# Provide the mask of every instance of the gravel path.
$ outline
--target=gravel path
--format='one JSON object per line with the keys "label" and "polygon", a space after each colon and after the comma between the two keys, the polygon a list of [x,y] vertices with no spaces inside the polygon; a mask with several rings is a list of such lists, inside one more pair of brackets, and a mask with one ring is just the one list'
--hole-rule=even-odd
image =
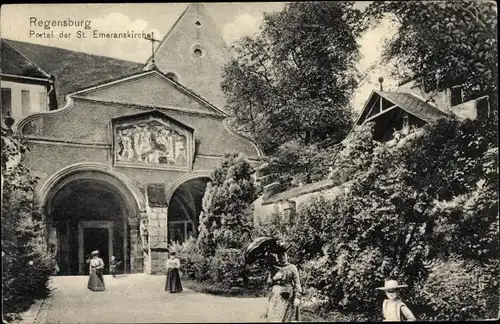
{"label": "gravel path", "polygon": [[264,313],[266,305],[266,298],[245,298],[225,297],[208,295],[186,290],[179,294],[169,294],[164,291],[165,277],[139,274],[116,277],[105,276],[106,291],[100,292],[93,292],[87,289],[87,276],[62,276],[53,278],[53,285],[56,289],[52,297],[48,299],[37,318],[37,324],[54,323],[184,323],[231,322],[235,323],[248,322],[261,322],[260,316]]}

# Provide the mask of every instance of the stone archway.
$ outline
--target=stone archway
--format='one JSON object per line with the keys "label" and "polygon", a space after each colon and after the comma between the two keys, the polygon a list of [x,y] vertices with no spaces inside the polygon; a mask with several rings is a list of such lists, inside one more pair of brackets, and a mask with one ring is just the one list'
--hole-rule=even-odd
{"label": "stone archway", "polygon": [[185,181],[181,184],[173,191],[169,202],[167,219],[168,237],[169,242],[177,242],[181,243],[187,240],[188,238],[197,236],[199,221],[199,216],[202,210],[202,202],[206,187],[208,182],[210,182],[210,178],[206,177],[196,177]]}
{"label": "stone archway", "polygon": [[96,249],[100,250],[107,271],[112,254],[122,261],[122,271],[126,273],[131,272],[142,272],[143,266],[142,252],[138,235],[138,230],[140,210],[139,205],[134,195],[122,181],[113,175],[99,170],[90,170],[86,169],[68,173],[54,181],[46,190],[43,201],[47,220],[47,229],[49,241],[56,242],[57,257],[61,274],[69,275],[86,274],[87,270],[85,258],[89,252]]}

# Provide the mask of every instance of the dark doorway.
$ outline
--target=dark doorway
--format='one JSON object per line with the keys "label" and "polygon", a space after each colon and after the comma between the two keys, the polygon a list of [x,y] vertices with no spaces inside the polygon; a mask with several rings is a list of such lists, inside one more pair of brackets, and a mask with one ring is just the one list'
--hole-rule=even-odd
{"label": "dark doorway", "polygon": [[[109,233],[107,228],[84,228],[84,254],[87,258],[92,251],[97,250],[99,251],[99,257],[103,259],[105,266],[104,273],[107,274],[109,265]],[[85,264],[85,274],[89,274],[89,269],[88,264]]]}
{"label": "dark doorway", "polygon": [[[80,179],[68,183],[55,191],[48,210],[51,226],[57,228],[59,251],[59,275],[83,275],[88,274],[88,265],[85,261],[85,256],[97,249],[105,264],[105,273],[109,272],[109,258],[113,252],[115,257],[122,262],[121,266],[122,272],[130,269],[130,241],[126,220],[128,213],[126,201],[115,188],[103,181],[90,179]],[[112,239],[112,248],[109,247],[109,238]],[[105,223],[105,228],[101,223]]]}

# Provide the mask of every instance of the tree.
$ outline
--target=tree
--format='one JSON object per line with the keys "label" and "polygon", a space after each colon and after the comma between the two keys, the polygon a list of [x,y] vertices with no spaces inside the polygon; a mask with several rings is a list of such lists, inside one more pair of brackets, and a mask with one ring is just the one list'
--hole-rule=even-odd
{"label": "tree", "polygon": [[242,248],[250,241],[253,230],[253,203],[257,198],[259,192],[252,178],[254,170],[247,160],[242,155],[234,154],[226,154],[220,167],[214,170],[211,177],[212,181],[207,186],[203,200],[203,211],[201,216],[198,243],[199,248],[205,256],[214,256],[216,249],[227,248]]}
{"label": "tree", "polygon": [[260,31],[256,36],[243,38],[234,47],[236,56],[224,69],[222,87],[227,99],[227,108],[233,117],[233,126],[239,131],[253,138],[267,155],[272,155],[279,146],[289,141],[297,141],[304,147],[318,142],[327,147],[342,140],[352,126],[352,115],[349,105],[350,97],[359,80],[355,65],[359,57],[359,46],[356,39],[363,31],[361,20],[361,12],[353,7],[354,2],[294,2],[286,5],[282,12],[266,13]]}
{"label": "tree", "polygon": [[22,154],[26,151],[26,147],[2,128],[2,211],[1,215],[2,231],[2,265],[3,315],[6,320],[11,320],[17,318],[21,312],[25,310],[31,305],[35,298],[45,298],[49,293],[47,285],[52,268],[52,262],[48,253],[43,234],[43,216],[35,201],[34,190],[37,179],[31,176],[21,160]]}
{"label": "tree", "polygon": [[409,303],[419,305],[414,310],[418,318],[439,320],[492,318],[498,314],[499,283],[498,240],[498,145],[495,122],[443,120],[429,124],[413,136],[409,136],[397,148],[374,143],[367,132],[369,126],[357,128],[344,144],[334,172],[341,180],[350,182],[350,190],[328,199],[313,199],[300,206],[296,217],[298,221],[288,229],[291,255],[306,273],[307,285],[319,291],[327,309],[355,313],[362,309],[367,319],[379,320],[382,295],[377,298],[375,288],[391,277],[409,285],[404,299]]}
{"label": "tree", "polygon": [[[386,63],[391,62],[398,66],[400,71],[405,69],[409,71],[411,77],[416,78],[416,82],[427,91],[441,90],[457,84],[463,84],[465,96],[475,97],[486,94],[490,96],[493,107],[497,107],[497,72],[498,68],[497,59],[498,55],[497,40],[497,16],[496,3],[492,1],[449,0],[445,1],[384,1],[372,2],[365,12],[368,22],[372,25],[387,16],[397,24],[397,30],[393,38],[387,41],[383,53],[383,57]],[[399,77],[403,79],[409,76],[400,74]]]}
{"label": "tree", "polygon": [[317,181],[324,180],[327,176],[329,172],[329,167],[331,162],[339,151],[339,145],[333,145],[329,147],[323,147],[317,144],[312,144],[305,147],[299,140],[293,140],[280,145],[272,156],[268,157],[268,171],[279,182],[293,186],[297,186],[301,183],[305,184]]}

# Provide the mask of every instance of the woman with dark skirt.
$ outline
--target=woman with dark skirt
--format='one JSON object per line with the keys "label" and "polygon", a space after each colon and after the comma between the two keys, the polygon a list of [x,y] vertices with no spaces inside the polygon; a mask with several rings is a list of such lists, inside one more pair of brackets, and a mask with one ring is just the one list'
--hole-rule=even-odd
{"label": "woman with dark skirt", "polygon": [[90,273],[88,283],[88,289],[94,291],[104,291],[105,287],[103,277],[104,262],[99,256],[99,251],[96,250],[91,253],[92,259],[88,260]]}
{"label": "woman with dark skirt", "polygon": [[179,270],[180,266],[180,260],[176,256],[176,252],[171,252],[169,258],[166,265],[167,269],[167,275],[166,280],[165,291],[168,291],[170,293],[175,293],[182,292],[183,290],[180,278]]}

